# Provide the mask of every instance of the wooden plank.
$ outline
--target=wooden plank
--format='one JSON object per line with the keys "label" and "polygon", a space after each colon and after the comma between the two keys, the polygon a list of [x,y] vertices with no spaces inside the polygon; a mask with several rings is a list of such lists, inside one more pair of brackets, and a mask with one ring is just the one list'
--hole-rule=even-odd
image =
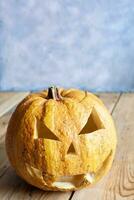
{"label": "wooden plank", "polygon": [[[4,154],[3,159],[6,160],[4,167],[3,166],[0,170],[1,171],[0,178],[0,199],[11,199],[15,200],[20,199],[43,199],[52,200],[57,198],[59,200],[67,200],[70,198],[71,192],[64,193],[62,192],[45,192],[27,184],[27,183],[21,180],[15,173],[13,169],[12,169],[7,161],[6,154],[5,156]],[[120,94],[108,94],[109,97],[106,96],[108,95],[102,94],[102,97],[100,93],[100,98],[102,98],[102,99],[109,108],[111,111],[114,106],[114,104],[118,101],[119,95]],[[7,114],[0,119],[0,123],[5,124],[6,125],[1,126],[1,124],[0,125],[1,130],[4,132],[7,124],[8,118],[9,120],[8,114]],[[2,152],[4,148],[4,146],[2,146],[1,151]]]}
{"label": "wooden plank", "polygon": [[8,123],[9,120],[13,111],[13,108],[11,111],[7,113],[3,116],[0,118],[0,176],[3,174],[8,167],[9,165],[8,160],[6,154],[4,140],[5,142],[5,135]]}
{"label": "wooden plank", "polygon": [[[7,92],[2,93],[1,91],[0,96],[0,115],[4,115],[2,117],[0,117],[0,177],[8,167],[9,165],[6,154],[5,150],[5,146],[4,142],[5,138],[5,133],[7,128],[8,122],[14,109],[13,105],[14,106],[22,100],[28,93],[29,92],[17,92],[19,93],[13,92]],[[6,113],[5,115],[2,114]],[[9,111],[8,113],[6,112]]]}
{"label": "wooden plank", "polygon": [[120,97],[120,94],[118,93],[98,93],[96,94],[98,98],[99,97],[103,102],[109,111],[109,112],[113,112],[112,111],[114,107],[118,101]]}
{"label": "wooden plank", "polygon": [[18,103],[26,96],[30,93],[28,92],[10,92],[8,93],[0,93],[0,117],[6,113],[7,112]]}
{"label": "wooden plank", "polygon": [[12,110],[10,111],[1,117],[0,118],[0,143],[2,143],[4,139],[5,134],[9,120],[14,109],[10,109]]}
{"label": "wooden plank", "polygon": [[120,99],[113,113],[113,117],[115,121],[117,129],[118,137],[118,145],[115,159],[111,170],[109,174],[102,179],[96,186],[90,189],[85,189],[81,191],[75,192],[74,196],[73,196],[72,200],[86,200],[90,199],[97,200],[134,200],[134,94],[123,94]]}

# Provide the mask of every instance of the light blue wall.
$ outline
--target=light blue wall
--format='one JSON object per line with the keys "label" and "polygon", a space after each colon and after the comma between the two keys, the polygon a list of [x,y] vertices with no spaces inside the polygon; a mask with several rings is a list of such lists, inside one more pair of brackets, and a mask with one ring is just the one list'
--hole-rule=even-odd
{"label": "light blue wall", "polygon": [[0,90],[33,90],[46,88],[50,85],[57,85],[67,87],[76,87],[96,91],[134,91],[134,0],[37,0],[1,0],[0,5]]}

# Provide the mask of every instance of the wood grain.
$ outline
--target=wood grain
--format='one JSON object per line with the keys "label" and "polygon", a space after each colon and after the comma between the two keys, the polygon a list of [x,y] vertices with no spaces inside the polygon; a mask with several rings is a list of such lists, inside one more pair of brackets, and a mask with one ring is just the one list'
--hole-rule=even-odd
{"label": "wood grain", "polygon": [[0,93],[0,117],[10,110],[10,109],[23,99],[24,97],[28,95],[29,92],[16,92],[18,93],[14,92],[15,93],[11,92],[7,92],[9,93]]}
{"label": "wood grain", "polygon": [[118,136],[118,143],[116,155],[112,168],[109,174],[101,181],[94,187],[90,189],[85,189],[81,191],[75,192],[74,196],[73,196],[72,200],[86,200],[90,199],[97,200],[134,200],[134,94],[123,94],[120,99],[118,103],[114,109],[113,116],[116,124]]}
{"label": "wood grain", "polygon": [[[4,142],[3,144],[5,130],[11,113],[7,113],[7,114],[0,118],[0,131],[2,136],[0,139],[0,144],[1,146],[0,151],[3,153],[0,153],[0,160],[2,157],[2,160],[0,166],[0,200],[13,199],[11,200],[32,199],[40,199],[55,200],[56,198],[59,200],[66,200],[70,199],[71,192],[66,193],[60,192],[45,192],[34,187],[29,185],[17,176],[14,171],[10,166],[7,160],[4,148]],[[91,199],[95,200],[96,196],[97,192],[98,194],[99,189],[101,189],[101,193],[105,199],[108,194],[108,193],[105,194],[104,190],[108,188],[99,188],[97,185],[94,189],[94,194],[91,193],[92,189],[88,189],[79,191],[80,192],[75,192],[72,198],[74,200],[82,199],[83,200]],[[120,95],[118,94],[102,94],[98,95],[100,96],[110,111],[112,111],[115,106],[119,100]],[[102,200],[101,199],[98,195],[98,200]]]}
{"label": "wood grain", "polygon": [[[117,152],[114,164],[108,179],[106,182],[106,191],[112,191],[110,192],[105,192],[104,195],[104,199],[119,199],[134,200],[134,94],[123,94],[113,114],[113,116],[116,122],[118,137],[118,143]],[[115,177],[117,178],[112,178]]]}
{"label": "wood grain", "polygon": [[[6,130],[7,128],[8,122],[14,109],[14,106],[22,100],[28,93],[29,92],[16,92],[18,93],[13,92],[9,92],[7,93],[0,93],[0,116],[3,116],[1,117],[0,118],[0,177],[2,177],[6,171],[9,166],[9,165],[5,150],[5,145],[4,143]],[[11,111],[8,110],[12,109],[11,110]]]}

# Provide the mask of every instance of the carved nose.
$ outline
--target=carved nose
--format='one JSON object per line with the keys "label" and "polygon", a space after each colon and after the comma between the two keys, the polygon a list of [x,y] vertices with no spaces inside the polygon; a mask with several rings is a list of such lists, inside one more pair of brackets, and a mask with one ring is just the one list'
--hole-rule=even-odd
{"label": "carved nose", "polygon": [[73,143],[71,143],[68,149],[67,154],[76,154],[76,153]]}

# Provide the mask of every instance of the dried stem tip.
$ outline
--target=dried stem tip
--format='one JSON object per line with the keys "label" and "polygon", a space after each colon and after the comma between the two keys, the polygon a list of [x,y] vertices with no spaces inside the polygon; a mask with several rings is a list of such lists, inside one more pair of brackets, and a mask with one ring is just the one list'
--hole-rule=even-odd
{"label": "dried stem tip", "polygon": [[50,87],[49,86],[48,91],[47,99],[62,100],[62,98],[60,94],[59,95],[59,91],[57,87],[53,86],[54,87]]}

